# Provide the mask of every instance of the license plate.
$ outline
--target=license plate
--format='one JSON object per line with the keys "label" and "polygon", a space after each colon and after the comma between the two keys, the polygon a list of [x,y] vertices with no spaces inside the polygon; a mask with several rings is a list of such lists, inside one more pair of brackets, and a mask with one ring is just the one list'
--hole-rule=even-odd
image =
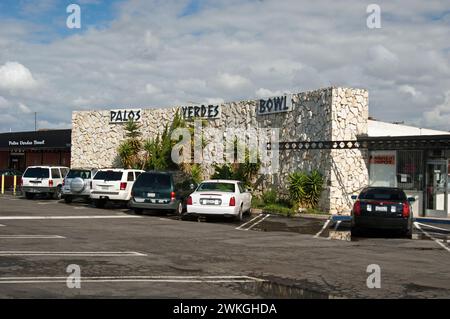
{"label": "license plate", "polygon": [[388,211],[388,207],[386,206],[376,206],[375,209],[375,211],[383,212],[387,212]]}
{"label": "license plate", "polygon": [[212,199],[207,199],[203,201],[205,205],[215,205],[216,203],[216,201]]}
{"label": "license plate", "polygon": [[152,198],[156,197],[156,194],[155,193],[149,193],[146,195],[150,198]]}
{"label": "license plate", "polygon": [[101,189],[104,190],[108,190],[108,186],[101,186]]}

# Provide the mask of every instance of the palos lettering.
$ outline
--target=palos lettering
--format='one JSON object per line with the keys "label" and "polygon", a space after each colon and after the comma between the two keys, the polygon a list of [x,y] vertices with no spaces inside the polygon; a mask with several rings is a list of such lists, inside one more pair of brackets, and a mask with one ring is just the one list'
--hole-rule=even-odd
{"label": "palos lettering", "polygon": [[126,122],[130,120],[136,122],[140,121],[141,117],[141,110],[111,110],[110,113],[110,122]]}

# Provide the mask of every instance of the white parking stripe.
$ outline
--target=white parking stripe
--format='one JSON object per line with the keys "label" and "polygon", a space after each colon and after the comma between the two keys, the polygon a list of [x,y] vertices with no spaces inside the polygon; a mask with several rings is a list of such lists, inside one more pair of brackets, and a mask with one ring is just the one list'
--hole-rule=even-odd
{"label": "white parking stripe", "polygon": [[443,231],[450,232],[450,229],[447,229],[434,226],[430,225],[417,222],[416,222],[418,225],[425,226],[425,227],[434,229]]}
{"label": "white parking stripe", "polygon": [[0,220],[29,220],[50,219],[110,219],[131,218],[142,218],[141,216],[129,215],[98,215],[84,216],[79,215],[81,216],[0,216]]}
{"label": "white parking stripe", "polygon": [[57,235],[0,235],[0,239],[62,239],[67,238],[62,236]]}
{"label": "white parking stripe", "polygon": [[251,229],[262,222],[269,217],[270,217],[270,214],[268,214],[265,216],[257,222],[253,224],[249,227],[246,229],[245,230],[247,231]]}
{"label": "white parking stripe", "polygon": [[[82,283],[93,283],[98,282],[102,283],[109,282],[151,282],[174,283],[239,283],[260,282],[264,282],[267,280],[249,276],[101,276],[99,277],[81,277],[80,279]],[[32,283],[67,283],[67,277],[0,277],[0,284],[9,284]]]}
{"label": "white parking stripe", "polygon": [[448,247],[442,242],[438,239],[437,239],[428,233],[427,231],[423,230],[419,224],[420,223],[414,222],[414,226],[428,237],[434,241],[440,246],[449,252],[450,252],[450,248]]}
{"label": "white parking stripe", "polygon": [[314,236],[314,238],[318,238],[321,234],[326,228],[330,222],[331,220],[332,219],[328,219],[325,223],[321,230]]}
{"label": "white parking stripe", "polygon": [[257,219],[263,216],[265,216],[265,214],[260,214],[258,215],[249,221],[235,228],[236,229],[240,229],[252,222]]}
{"label": "white parking stripe", "polygon": [[130,251],[106,252],[98,251],[100,252],[74,252],[68,251],[64,252],[52,251],[0,251],[0,256],[65,256],[88,257],[124,257],[143,256],[147,256],[146,254]]}
{"label": "white parking stripe", "polygon": [[6,227],[6,225],[0,224],[0,227]]}

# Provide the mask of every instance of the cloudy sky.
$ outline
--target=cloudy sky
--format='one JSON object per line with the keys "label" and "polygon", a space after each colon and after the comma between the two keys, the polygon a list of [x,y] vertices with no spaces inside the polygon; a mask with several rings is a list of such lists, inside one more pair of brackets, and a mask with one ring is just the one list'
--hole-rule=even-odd
{"label": "cloudy sky", "polygon": [[[120,0],[113,1],[99,0],[0,0],[0,131],[34,130],[34,112],[38,112],[38,128],[70,128],[72,110],[105,109],[120,107],[162,107],[192,103],[231,101],[290,92],[299,92],[333,85],[367,88],[370,96],[370,115],[380,120],[399,121],[425,127],[450,130],[450,2],[446,0],[371,1],[357,0],[336,1],[332,0]],[[71,2],[81,6],[81,29],[70,29],[66,27],[67,7]],[[381,8],[381,29],[367,28],[367,6],[375,1]]]}

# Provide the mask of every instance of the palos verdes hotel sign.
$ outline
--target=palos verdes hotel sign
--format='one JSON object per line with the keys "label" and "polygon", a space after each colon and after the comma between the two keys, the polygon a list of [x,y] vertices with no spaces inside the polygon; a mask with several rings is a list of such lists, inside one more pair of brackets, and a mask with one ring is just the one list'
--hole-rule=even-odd
{"label": "palos verdes hotel sign", "polygon": [[[292,111],[292,95],[285,95],[283,96],[273,97],[265,99],[258,99],[256,105],[256,113],[258,116]],[[209,119],[216,119],[221,117],[221,105],[197,105],[193,106],[181,106],[181,113],[184,119],[192,119],[196,118]],[[142,118],[142,109],[115,109],[110,111],[110,123],[114,124],[117,123],[125,123],[131,120],[135,122],[140,122]]]}

